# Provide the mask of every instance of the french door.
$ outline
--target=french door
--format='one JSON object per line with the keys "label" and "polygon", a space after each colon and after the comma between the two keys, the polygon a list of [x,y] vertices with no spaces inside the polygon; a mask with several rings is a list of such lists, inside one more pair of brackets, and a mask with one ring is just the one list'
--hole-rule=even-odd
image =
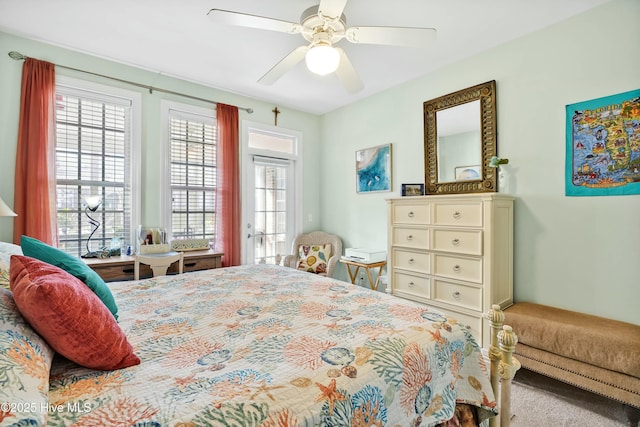
{"label": "french door", "polygon": [[296,131],[243,120],[242,128],[244,145],[243,166],[243,237],[243,264],[280,264],[283,258],[290,253],[294,236],[302,230],[302,198],[300,182],[302,175],[302,134]]}
{"label": "french door", "polygon": [[282,259],[289,252],[294,230],[294,217],[293,164],[292,160],[258,156],[253,156],[252,163],[252,179],[251,187],[252,191],[244,194],[253,194],[252,200],[247,200],[251,205],[247,212],[253,212],[247,223],[247,263],[254,264],[280,264]]}

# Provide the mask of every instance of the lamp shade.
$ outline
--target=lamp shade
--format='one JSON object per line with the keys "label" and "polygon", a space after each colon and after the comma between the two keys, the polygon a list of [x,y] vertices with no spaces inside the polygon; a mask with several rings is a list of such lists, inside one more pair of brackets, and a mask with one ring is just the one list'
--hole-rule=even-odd
{"label": "lamp shade", "polygon": [[4,202],[2,198],[0,196],[0,216],[4,217],[13,216],[17,216],[17,214],[10,209],[8,205]]}
{"label": "lamp shade", "polygon": [[91,211],[95,211],[100,204],[101,202],[101,197],[97,195],[93,195],[85,197],[85,201],[87,206]]}
{"label": "lamp shade", "polygon": [[309,70],[314,73],[320,75],[326,75],[336,71],[340,62],[340,55],[338,51],[331,46],[326,44],[317,44],[308,50],[305,57],[306,64]]}

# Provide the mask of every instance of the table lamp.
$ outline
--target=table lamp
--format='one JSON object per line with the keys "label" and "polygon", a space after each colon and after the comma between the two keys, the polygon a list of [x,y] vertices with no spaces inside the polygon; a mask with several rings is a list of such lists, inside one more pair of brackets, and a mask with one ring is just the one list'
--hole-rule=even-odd
{"label": "table lamp", "polygon": [[93,235],[99,227],[100,223],[89,215],[89,211],[94,212],[94,214],[101,203],[101,199],[100,196],[93,196],[87,196],[85,199],[86,204],[85,209],[85,213],[90,223],[94,227],[87,240],[86,245],[87,253],[81,256],[84,258],[97,258],[97,252],[90,250],[90,241]]}
{"label": "table lamp", "polygon": [[17,214],[10,209],[8,205],[4,202],[2,198],[0,196],[0,216],[3,217],[17,216]]}

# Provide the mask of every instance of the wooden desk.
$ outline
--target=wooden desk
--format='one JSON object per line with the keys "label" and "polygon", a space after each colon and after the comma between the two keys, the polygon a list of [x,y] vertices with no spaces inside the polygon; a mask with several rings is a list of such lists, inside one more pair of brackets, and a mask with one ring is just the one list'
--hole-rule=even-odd
{"label": "wooden desk", "polygon": [[[95,271],[107,282],[133,280],[134,278],[134,269],[135,257],[126,255],[101,259],[97,258],[88,258],[83,260],[87,265]],[[224,253],[216,252],[209,250],[200,250],[196,251],[188,251],[184,252],[184,272],[212,269],[221,267],[221,258]],[[153,276],[151,268],[147,265],[140,265],[140,278],[147,278]],[[170,266],[167,272],[169,274],[174,274],[178,272],[177,262]]]}
{"label": "wooden desk", "polygon": [[[387,265],[386,261],[382,261],[371,263],[367,263],[359,262],[343,258],[339,261],[345,264],[351,280],[351,283],[354,284],[356,279],[358,275],[359,270],[361,267],[365,269],[367,274],[371,289],[377,291],[383,267]],[[375,268],[379,268],[375,282],[372,277],[370,270]],[[355,266],[355,270],[352,273],[351,266]]]}

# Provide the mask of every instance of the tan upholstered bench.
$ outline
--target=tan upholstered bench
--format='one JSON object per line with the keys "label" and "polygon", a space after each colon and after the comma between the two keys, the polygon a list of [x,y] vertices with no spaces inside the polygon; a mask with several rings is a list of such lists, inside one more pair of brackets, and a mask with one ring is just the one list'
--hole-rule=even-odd
{"label": "tan upholstered bench", "polygon": [[518,343],[514,353],[523,367],[623,403],[631,425],[637,425],[640,417],[640,326],[585,314],[532,303],[518,302],[505,310],[505,324],[511,325],[518,336]]}

